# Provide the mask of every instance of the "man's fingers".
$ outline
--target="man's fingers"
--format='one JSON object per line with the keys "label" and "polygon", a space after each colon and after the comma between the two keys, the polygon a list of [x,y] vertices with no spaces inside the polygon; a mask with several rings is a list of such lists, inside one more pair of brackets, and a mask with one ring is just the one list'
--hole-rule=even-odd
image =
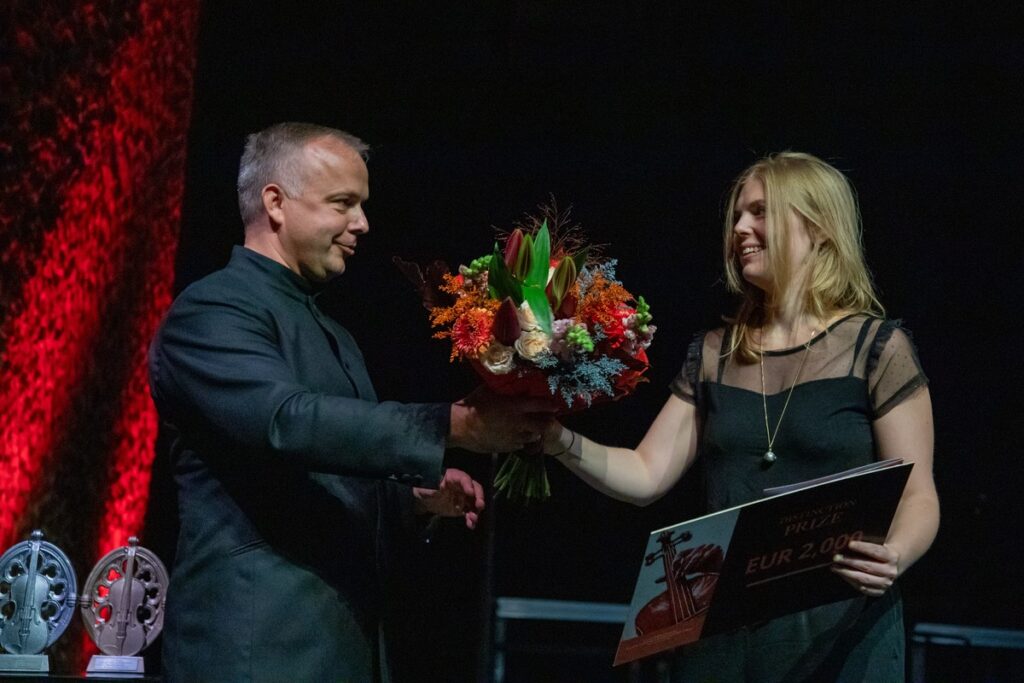
{"label": "man's fingers", "polygon": [[473,481],[469,475],[461,472],[458,481],[461,493],[466,497],[471,497],[474,495],[473,484],[472,486]]}
{"label": "man's fingers", "polygon": [[473,482],[475,510],[478,512],[483,510],[485,506],[485,499],[482,485],[474,480]]}

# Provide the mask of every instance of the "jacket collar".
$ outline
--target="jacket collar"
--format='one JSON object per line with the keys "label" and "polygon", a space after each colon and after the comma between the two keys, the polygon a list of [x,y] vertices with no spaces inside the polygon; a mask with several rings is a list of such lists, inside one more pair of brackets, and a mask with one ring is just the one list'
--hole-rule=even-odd
{"label": "jacket collar", "polygon": [[312,283],[283,265],[251,249],[237,244],[233,248],[229,265],[251,273],[259,273],[274,288],[291,297],[302,300],[317,294],[322,290],[323,286]]}

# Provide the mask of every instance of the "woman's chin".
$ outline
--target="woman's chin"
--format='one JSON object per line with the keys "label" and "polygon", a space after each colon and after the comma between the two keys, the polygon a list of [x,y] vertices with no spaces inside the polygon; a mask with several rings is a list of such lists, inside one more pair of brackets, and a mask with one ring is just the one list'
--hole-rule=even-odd
{"label": "woman's chin", "polygon": [[748,267],[743,269],[742,274],[744,280],[755,287],[764,291],[767,290],[769,283],[766,274],[757,269]]}

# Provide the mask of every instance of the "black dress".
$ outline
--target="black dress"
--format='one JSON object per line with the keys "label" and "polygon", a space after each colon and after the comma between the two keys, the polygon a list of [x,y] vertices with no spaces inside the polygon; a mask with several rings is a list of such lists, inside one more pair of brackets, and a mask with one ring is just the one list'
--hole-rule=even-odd
{"label": "black dress", "polygon": [[[765,352],[762,364],[739,364],[728,352],[730,327],[699,334],[691,344],[685,366],[670,388],[677,396],[697,406],[701,427],[700,448],[709,513],[761,498],[765,488],[810,479],[868,463],[877,458],[871,423],[926,384],[910,336],[895,322],[856,313],[839,320],[805,346]],[[819,681],[902,680],[904,676],[904,640],[900,596],[894,588],[877,600],[854,595],[848,600],[807,610],[701,641],[681,649],[673,662],[676,681]],[[765,463],[769,430],[776,462]]]}

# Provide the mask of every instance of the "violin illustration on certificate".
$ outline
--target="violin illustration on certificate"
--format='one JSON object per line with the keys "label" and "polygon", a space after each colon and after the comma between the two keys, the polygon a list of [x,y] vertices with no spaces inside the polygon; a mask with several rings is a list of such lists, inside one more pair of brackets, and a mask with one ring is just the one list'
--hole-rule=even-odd
{"label": "violin illustration on certificate", "polygon": [[693,539],[689,531],[683,531],[676,538],[670,529],[659,533],[658,539],[661,549],[645,556],[645,565],[650,566],[661,560],[664,575],[654,581],[665,584],[666,590],[652,598],[638,611],[634,619],[634,627],[637,635],[642,636],[695,619],[692,625],[698,633],[703,620],[699,619],[708,609],[724,558],[722,547],[714,544],[704,544],[684,549],[680,554],[676,547]]}
{"label": "violin illustration on certificate", "polygon": [[700,639],[704,632],[714,599],[721,586],[726,553],[738,513],[730,511],[654,531],[650,535],[621,640],[615,656],[615,665],[649,656],[669,648]]}

